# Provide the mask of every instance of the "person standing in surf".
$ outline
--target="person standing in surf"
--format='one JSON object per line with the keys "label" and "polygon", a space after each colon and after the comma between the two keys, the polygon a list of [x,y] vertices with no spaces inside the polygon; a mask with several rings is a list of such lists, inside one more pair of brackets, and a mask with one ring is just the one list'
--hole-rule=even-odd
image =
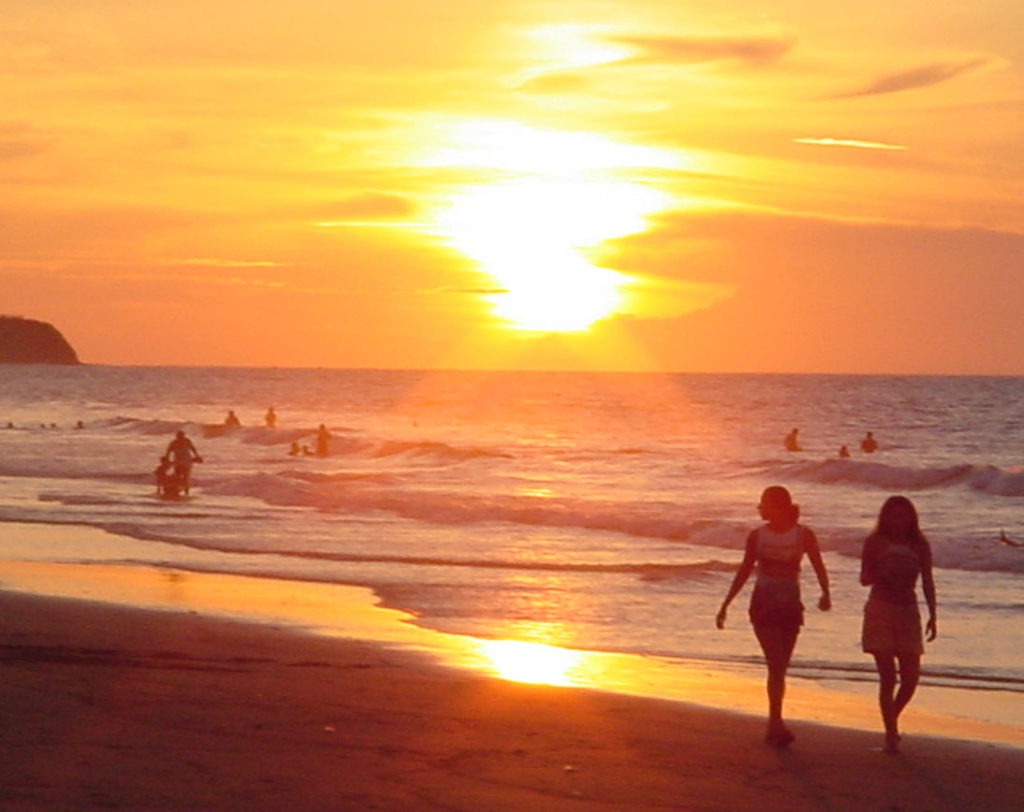
{"label": "person standing in surf", "polygon": [[[937,637],[937,603],[930,544],[920,529],[918,514],[912,502],[906,496],[892,496],[886,500],[880,511],[875,529],[865,540],[862,552],[860,582],[871,589],[864,611],[862,634],[862,649],[874,657],[879,675],[879,703],[885,731],[885,751],[892,754],[900,751],[899,717],[916,691],[920,676],[920,664],[924,649],[925,633],[929,643]],[[923,633],[916,591],[919,577],[930,617]]]}
{"label": "person standing in surf", "polygon": [[167,447],[166,456],[172,461],[175,477],[179,480],[183,494],[189,496],[191,470],[194,463],[204,462],[192,442],[183,431],[179,430],[174,438]]}
{"label": "person standing in surf", "polygon": [[786,747],[796,738],[784,723],[782,714],[786,675],[803,620],[804,608],[801,602],[799,576],[801,559],[806,554],[812,565],[821,589],[818,607],[825,612],[831,608],[829,581],[816,536],[813,531],[799,523],[799,507],[793,503],[789,491],[781,486],[771,486],[763,491],[758,508],[765,524],[751,532],[746,541],[744,557],[716,617],[717,628],[724,629],[729,604],[740,592],[756,567],[757,573],[749,610],[749,617],[766,661],[769,716],[765,742],[776,747]]}
{"label": "person standing in surf", "polygon": [[331,434],[324,424],[320,424],[317,431],[316,438],[316,456],[323,457],[328,456],[329,450],[329,445],[331,438]]}

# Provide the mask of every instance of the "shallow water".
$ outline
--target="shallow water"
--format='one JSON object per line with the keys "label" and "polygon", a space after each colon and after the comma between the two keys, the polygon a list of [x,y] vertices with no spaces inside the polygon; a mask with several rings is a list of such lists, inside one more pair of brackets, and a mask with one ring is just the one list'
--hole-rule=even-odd
{"label": "shallow water", "polygon": [[[834,585],[834,612],[809,611],[793,671],[800,678],[863,689],[874,676],[857,640],[864,590],[857,584],[858,548],[885,496],[904,491],[916,502],[936,554],[941,635],[925,656],[925,690],[978,699],[1024,721],[1024,685],[1019,666],[1024,548],[999,543],[1000,531],[1024,540],[1024,378],[990,378],[413,372],[79,367],[0,367],[0,428],[0,476],[0,521],[89,524],[142,543],[86,551],[56,543],[6,554],[48,560],[119,561],[371,587],[388,605],[413,613],[423,627],[484,638],[511,638],[574,648],[689,660],[758,673],[758,651],[745,620],[745,594],[734,603],[726,631],[716,631],[712,620],[756,515],[754,506],[763,486],[787,484],[821,541]],[[193,499],[170,503],[155,498],[151,471],[178,427],[192,435],[206,461],[196,468]],[[320,422],[334,435],[326,458],[288,455],[292,442],[309,445]],[[858,451],[859,438],[871,429],[882,445],[873,456]],[[781,438],[798,426],[804,451],[786,453]],[[230,408],[242,418],[243,428],[225,432],[220,422]],[[272,404],[279,415],[276,430],[263,427],[261,417]],[[809,606],[817,593],[808,572],[804,581]],[[839,445],[848,444],[852,458],[838,459]]]}

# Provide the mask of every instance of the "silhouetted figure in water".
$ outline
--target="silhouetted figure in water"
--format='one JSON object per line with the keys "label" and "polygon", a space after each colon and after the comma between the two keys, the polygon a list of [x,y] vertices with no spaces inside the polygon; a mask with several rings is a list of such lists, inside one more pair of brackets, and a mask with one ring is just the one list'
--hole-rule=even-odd
{"label": "silhouetted figure in water", "polygon": [[329,451],[329,443],[331,439],[331,435],[324,424],[320,424],[316,437],[316,455],[322,457],[328,456]]}
{"label": "silhouetted figure in water", "polygon": [[276,427],[276,421],[277,417],[273,405],[268,410],[265,415],[265,424],[267,427],[272,429]]}
{"label": "silhouetted figure in water", "polygon": [[289,452],[288,452],[290,456],[297,456],[301,455],[303,451],[298,442],[292,442],[290,448]]}
{"label": "silhouetted figure in water", "polygon": [[232,409],[229,411],[224,421],[224,426],[232,428],[236,428],[241,426],[240,420]]}
{"label": "silhouetted figure in water", "polygon": [[842,458],[849,458],[851,455],[847,446],[844,444],[839,448],[838,456]]}
{"label": "silhouetted figure in water", "polygon": [[862,451],[866,453],[873,453],[878,449],[878,444],[874,437],[872,432],[869,431],[861,442],[860,446]]}
{"label": "silhouetted figure in water", "polygon": [[[864,611],[861,648],[874,656],[879,676],[879,703],[885,731],[885,752],[896,754],[900,748],[899,717],[913,696],[919,681],[921,656],[924,652],[924,633],[930,643],[937,635],[937,606],[930,545],[920,529],[918,515],[912,502],[904,496],[892,496],[882,505],[875,528],[863,545],[860,582],[871,589]],[[923,634],[915,587],[919,577],[929,612],[929,617]]]}
{"label": "silhouetted figure in water", "polygon": [[165,498],[177,498],[181,493],[182,488],[179,476],[174,472],[172,463],[169,457],[166,455],[160,458],[160,463],[154,472],[158,495]]}
{"label": "silhouetted figure in water", "polygon": [[191,440],[186,436],[185,432],[179,430],[174,438],[167,447],[166,455],[171,460],[175,476],[179,478],[181,489],[186,496],[190,493],[190,477],[193,464],[204,462],[199,454]]}
{"label": "silhouetted figure in water", "polygon": [[766,523],[749,534],[743,559],[716,618],[717,628],[724,628],[729,604],[741,590],[756,566],[757,574],[749,609],[749,616],[766,661],[769,717],[765,742],[773,746],[785,747],[795,739],[784,723],[782,713],[786,674],[803,620],[804,609],[800,596],[799,573],[801,560],[806,553],[815,571],[821,590],[818,606],[824,612],[831,608],[829,581],[815,534],[810,529],[799,524],[799,507],[793,504],[789,492],[782,486],[773,486],[764,490],[758,509]]}
{"label": "silhouetted figure in water", "polygon": [[793,428],[786,436],[784,440],[784,446],[786,450],[791,452],[800,451],[801,449],[798,438],[798,428]]}

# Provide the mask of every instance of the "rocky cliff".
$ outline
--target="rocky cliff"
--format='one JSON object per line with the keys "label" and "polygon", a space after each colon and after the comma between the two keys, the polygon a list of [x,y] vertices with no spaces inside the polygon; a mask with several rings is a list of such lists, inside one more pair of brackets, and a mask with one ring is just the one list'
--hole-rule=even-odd
{"label": "rocky cliff", "polygon": [[48,323],[20,317],[0,316],[0,364],[61,364],[70,365],[80,363],[76,353],[62,334],[52,325]]}

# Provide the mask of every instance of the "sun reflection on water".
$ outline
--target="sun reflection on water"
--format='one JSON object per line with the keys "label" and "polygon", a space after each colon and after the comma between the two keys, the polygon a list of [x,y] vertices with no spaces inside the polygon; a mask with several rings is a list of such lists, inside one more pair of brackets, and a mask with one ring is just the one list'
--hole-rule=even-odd
{"label": "sun reflection on water", "polygon": [[483,655],[500,677],[517,682],[566,686],[574,684],[572,675],[583,659],[583,653],[544,644],[513,640],[479,640],[478,644]]}

